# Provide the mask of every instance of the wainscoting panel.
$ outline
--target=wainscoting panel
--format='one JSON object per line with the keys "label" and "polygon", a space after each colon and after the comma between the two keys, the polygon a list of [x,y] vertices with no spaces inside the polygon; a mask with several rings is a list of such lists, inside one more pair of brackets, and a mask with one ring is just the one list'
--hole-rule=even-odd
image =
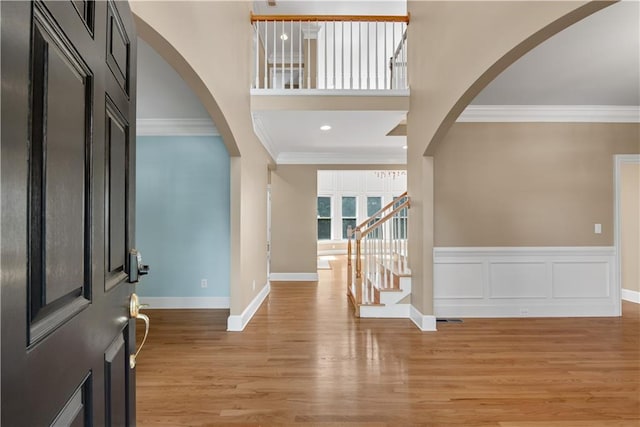
{"label": "wainscoting panel", "polygon": [[453,262],[451,263],[443,263],[435,265],[434,274],[436,283],[447,283],[447,287],[440,287],[436,286],[434,289],[434,298],[465,299],[475,299],[484,297],[483,282],[483,263],[479,262]]}
{"label": "wainscoting panel", "polygon": [[614,255],[616,250],[612,247],[488,247],[478,248],[440,247],[434,249],[434,305],[436,317],[556,317],[579,316],[619,316],[621,311],[620,290],[616,288]]}
{"label": "wainscoting panel", "polygon": [[607,298],[610,294],[609,267],[609,263],[605,262],[553,262],[553,298],[573,298],[577,297],[588,298]]}
{"label": "wainscoting panel", "polygon": [[489,262],[490,276],[490,280],[489,284],[490,292],[489,298],[547,298],[545,286],[546,278],[546,267],[545,263],[535,262]]}

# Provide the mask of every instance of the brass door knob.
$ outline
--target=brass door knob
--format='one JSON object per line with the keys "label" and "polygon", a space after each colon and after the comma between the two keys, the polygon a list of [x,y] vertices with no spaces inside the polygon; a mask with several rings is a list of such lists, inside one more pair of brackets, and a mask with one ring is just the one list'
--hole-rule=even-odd
{"label": "brass door knob", "polygon": [[146,305],[139,303],[139,299],[137,295],[133,293],[130,298],[129,313],[131,318],[139,319],[145,322],[145,333],[142,342],[134,354],[130,354],[129,363],[131,369],[135,368],[136,364],[136,359],[141,350],[145,343],[149,332],[150,325],[150,321],[149,317],[144,314],[140,313],[140,308],[146,306]]}

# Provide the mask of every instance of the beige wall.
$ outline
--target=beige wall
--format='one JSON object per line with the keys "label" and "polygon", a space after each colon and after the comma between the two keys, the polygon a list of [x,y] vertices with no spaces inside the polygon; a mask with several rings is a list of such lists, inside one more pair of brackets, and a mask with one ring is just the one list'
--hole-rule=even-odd
{"label": "beige wall", "polygon": [[621,257],[622,267],[621,272],[622,288],[638,292],[640,292],[640,164],[633,164],[627,163],[621,165],[620,172],[620,197],[621,222],[620,226],[621,236]]}
{"label": "beige wall", "polygon": [[136,19],[139,35],[160,53],[178,72],[201,100],[220,132],[231,156],[231,289],[230,302],[232,315],[240,315],[266,283],[266,209],[267,167],[273,163],[254,133],[251,118],[249,89],[252,77],[252,28],[249,22],[251,3],[243,1],[212,2],[179,1],[173,2],[132,2],[131,7]]}
{"label": "beige wall", "polygon": [[580,19],[605,6],[607,2],[561,1],[546,2],[536,1],[429,1],[409,0],[408,11],[411,15],[411,23],[408,28],[409,81],[411,89],[410,109],[407,120],[408,156],[408,191],[412,198],[410,213],[410,236],[416,236],[409,241],[410,264],[412,272],[412,305],[425,314],[433,314],[433,199],[433,163],[430,157],[422,157],[435,149],[457,117],[478,93],[505,68],[542,41]]}
{"label": "beige wall", "polygon": [[272,220],[271,224],[272,238],[271,271],[278,273],[315,273],[317,268],[316,257],[316,205],[317,171],[314,167],[294,165],[289,166],[281,165],[271,174],[272,196]]}
{"label": "beige wall", "polygon": [[[409,74],[412,100],[428,108],[429,114],[420,117],[423,129],[420,142],[422,153],[431,145],[437,145],[458,116],[484,87],[517,59],[542,42],[577,21],[615,2],[611,1],[536,1],[433,1],[410,0],[407,5],[412,19],[408,28],[409,50]],[[411,107],[415,111],[413,101]]]}
{"label": "beige wall", "polygon": [[[435,245],[441,246],[613,246],[613,154],[639,153],[640,124],[550,123],[457,123],[452,127],[435,154]],[[594,234],[595,223],[602,224],[602,234]]]}
{"label": "beige wall", "polygon": [[317,191],[317,170],[390,170],[405,169],[405,165],[279,165],[276,170],[271,172],[272,205],[271,226],[272,234],[271,271],[275,273],[306,273],[317,272],[317,207],[316,203]]}

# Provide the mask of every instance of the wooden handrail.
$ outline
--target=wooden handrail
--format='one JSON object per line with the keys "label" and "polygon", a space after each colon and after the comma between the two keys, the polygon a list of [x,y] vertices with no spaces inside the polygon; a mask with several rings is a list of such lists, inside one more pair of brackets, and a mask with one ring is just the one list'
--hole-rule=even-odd
{"label": "wooden handrail", "polygon": [[386,205],[372,215],[363,222],[356,227],[358,228],[362,228],[368,224],[372,219],[375,219],[375,217],[383,212],[392,206],[393,206],[393,204],[397,203],[398,199],[401,199],[407,196],[407,191],[403,193],[391,202]]}
{"label": "wooden handrail", "polygon": [[378,220],[371,226],[364,230],[360,230],[362,238],[371,233],[375,229],[381,224],[394,216],[399,211],[406,207],[410,207],[410,200],[408,197],[406,201],[401,204],[392,211],[383,217]]}
{"label": "wooden handrail", "polygon": [[293,21],[316,22],[321,21],[354,22],[403,22],[409,24],[410,20],[410,15],[403,16],[385,15],[255,15],[251,12],[251,24],[260,21]]}

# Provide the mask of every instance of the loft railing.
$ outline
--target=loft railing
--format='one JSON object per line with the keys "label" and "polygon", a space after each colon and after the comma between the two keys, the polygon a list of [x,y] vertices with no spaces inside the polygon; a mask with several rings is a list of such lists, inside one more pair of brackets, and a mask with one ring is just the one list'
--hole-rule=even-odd
{"label": "loft railing", "polygon": [[389,67],[391,76],[390,80],[392,89],[408,87],[407,58],[407,31],[405,30],[398,45],[391,58],[389,63]]}
{"label": "loft railing", "polygon": [[379,303],[379,294],[381,290],[391,289],[398,285],[392,279],[392,274],[404,274],[408,272],[408,210],[410,206],[410,199],[406,192],[377,212],[354,229],[349,228],[347,232],[348,237],[347,252],[347,294],[351,299],[356,309],[356,314],[359,315],[359,307],[363,305],[371,305]]}
{"label": "loft railing", "polygon": [[410,16],[320,16],[298,15],[250,15],[254,31],[254,69],[252,87],[256,89],[327,89],[350,90],[379,90],[404,89],[408,87],[407,68],[407,27]]}

